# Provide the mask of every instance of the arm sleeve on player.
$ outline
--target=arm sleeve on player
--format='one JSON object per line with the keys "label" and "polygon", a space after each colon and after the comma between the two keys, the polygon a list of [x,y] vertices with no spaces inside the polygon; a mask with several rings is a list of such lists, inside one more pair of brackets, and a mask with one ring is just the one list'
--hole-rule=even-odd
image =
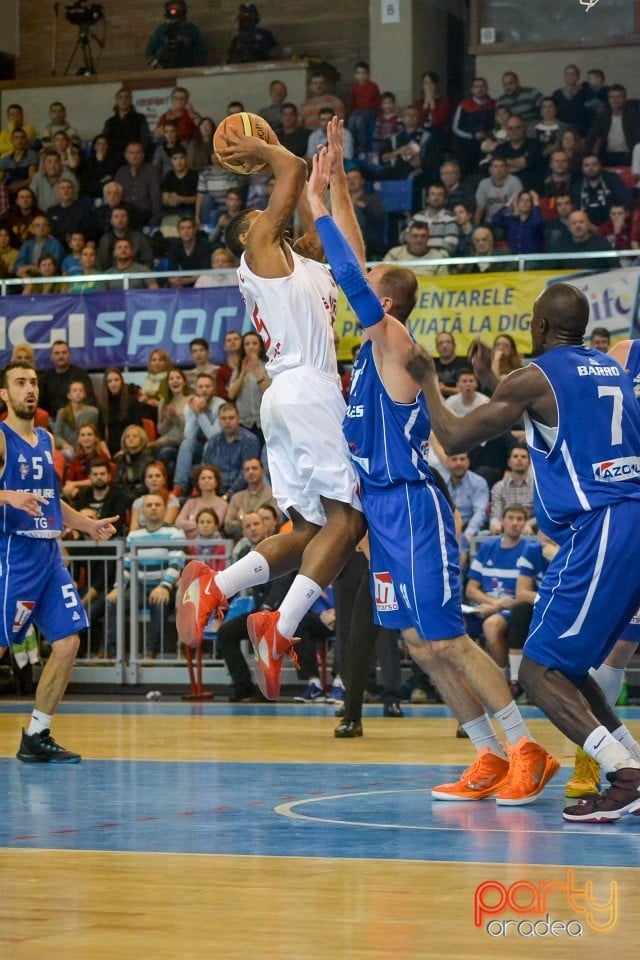
{"label": "arm sleeve on player", "polygon": [[316,228],[323,245],[326,256],[336,281],[343,290],[351,306],[356,313],[363,327],[369,327],[381,321],[385,315],[381,304],[369,285],[353,252],[330,215],[316,219]]}

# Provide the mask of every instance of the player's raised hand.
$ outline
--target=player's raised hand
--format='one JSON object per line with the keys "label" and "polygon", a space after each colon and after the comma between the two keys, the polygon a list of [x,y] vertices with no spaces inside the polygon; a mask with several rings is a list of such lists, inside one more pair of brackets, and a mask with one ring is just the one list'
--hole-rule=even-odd
{"label": "player's raised hand", "polygon": [[307,197],[314,219],[328,214],[325,198],[329,185],[331,166],[331,160],[327,147],[321,146],[312,161],[312,170],[307,187]]}
{"label": "player's raised hand", "polygon": [[217,151],[218,158],[222,161],[251,166],[258,160],[263,159],[263,149],[266,145],[264,141],[259,138],[238,133],[230,129],[222,135],[228,148]]}
{"label": "player's raised hand", "polygon": [[331,161],[331,177],[338,173],[344,173],[344,158],[343,135],[344,121],[335,116],[328,122],[327,133],[328,150]]}
{"label": "player's raised hand", "polygon": [[436,375],[436,370],[434,361],[431,355],[418,344],[413,343],[410,347],[405,366],[410,375],[419,385],[423,385],[425,381],[431,377]]}
{"label": "player's raised hand", "polygon": [[474,372],[481,384],[491,372],[491,348],[480,339],[480,337],[476,337],[471,344],[468,351],[468,358],[472,365]]}
{"label": "player's raised hand", "polygon": [[40,495],[34,493],[11,491],[6,491],[6,501],[16,509],[22,510],[32,516],[42,516],[42,505],[48,505],[49,501]]}

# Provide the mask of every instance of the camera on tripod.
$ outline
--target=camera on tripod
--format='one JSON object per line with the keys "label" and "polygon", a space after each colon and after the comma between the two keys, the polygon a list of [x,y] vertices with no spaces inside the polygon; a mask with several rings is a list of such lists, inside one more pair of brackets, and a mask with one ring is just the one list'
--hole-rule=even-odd
{"label": "camera on tripod", "polygon": [[94,3],[87,3],[86,0],[77,0],[74,3],[65,5],[65,17],[70,24],[80,27],[88,27],[105,20],[105,11],[102,4]]}

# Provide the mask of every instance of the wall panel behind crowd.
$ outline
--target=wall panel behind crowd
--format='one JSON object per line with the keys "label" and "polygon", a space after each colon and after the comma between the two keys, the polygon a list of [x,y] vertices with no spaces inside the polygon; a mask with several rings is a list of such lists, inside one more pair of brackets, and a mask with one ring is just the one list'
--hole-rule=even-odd
{"label": "wall panel behind crowd", "polygon": [[[326,4],[319,18],[317,4],[312,0],[283,0],[279,3],[268,2],[257,2],[263,26],[272,32],[283,49],[293,56],[307,55],[327,59],[337,67],[347,85],[351,82],[352,64],[368,55],[368,0],[353,0],[348,4]],[[56,74],[62,74],[76,42],[78,30],[64,19],[64,4],[46,4],[39,0],[20,0],[20,46],[16,76],[21,79],[47,76],[51,72],[52,52],[56,44]],[[104,5],[107,18],[106,41],[104,51],[94,50],[98,74],[145,69],[144,49],[152,31],[163,19],[163,0],[110,0]],[[236,33],[237,0],[188,0],[189,19],[199,27],[207,47],[209,65],[224,64],[232,36]],[[60,7],[56,43],[54,7]],[[242,97],[242,89],[236,89],[234,97]],[[196,104],[207,113],[208,106]]]}

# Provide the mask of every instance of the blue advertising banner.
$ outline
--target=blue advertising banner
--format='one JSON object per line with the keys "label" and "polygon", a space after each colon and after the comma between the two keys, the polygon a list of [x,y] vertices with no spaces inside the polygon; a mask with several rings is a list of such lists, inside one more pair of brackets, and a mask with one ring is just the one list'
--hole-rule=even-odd
{"label": "blue advertising banner", "polygon": [[34,350],[38,369],[50,366],[49,355],[51,344],[56,340],[66,340],[73,351],[73,362],[88,369],[102,369],[109,365],[146,368],[150,350],[157,348],[165,349],[177,365],[191,365],[188,343],[196,337],[203,337],[211,343],[212,362],[223,363],[225,356],[222,346],[227,330],[236,330],[242,333],[251,328],[250,319],[245,316],[245,307],[237,287],[171,289],[98,292],[82,294],[11,296],[0,298],[0,365],[8,363],[14,345],[27,342]]}

